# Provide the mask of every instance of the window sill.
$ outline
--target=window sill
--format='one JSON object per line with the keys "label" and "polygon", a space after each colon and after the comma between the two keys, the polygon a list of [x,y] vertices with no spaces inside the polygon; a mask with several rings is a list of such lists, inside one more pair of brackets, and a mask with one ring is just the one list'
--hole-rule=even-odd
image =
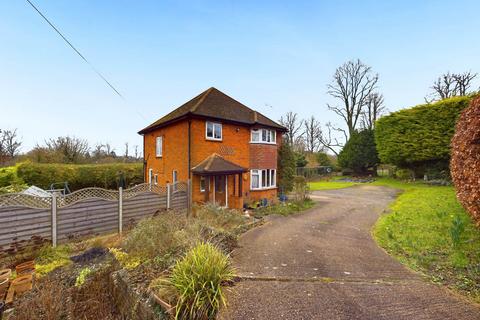
{"label": "window sill", "polygon": [[270,187],[251,189],[253,188],[250,189],[251,192],[258,191],[263,191],[277,189],[276,185],[275,187]]}
{"label": "window sill", "polygon": [[250,144],[260,144],[273,145],[277,145],[277,143],[275,142],[264,142],[250,141]]}
{"label": "window sill", "polygon": [[208,138],[208,137],[204,139],[208,141],[218,142],[222,142],[224,140],[222,139]]}

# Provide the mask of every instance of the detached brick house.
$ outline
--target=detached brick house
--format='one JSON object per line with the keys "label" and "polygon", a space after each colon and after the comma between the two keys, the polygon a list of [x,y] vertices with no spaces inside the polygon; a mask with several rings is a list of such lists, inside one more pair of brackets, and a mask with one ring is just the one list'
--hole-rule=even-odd
{"label": "detached brick house", "polygon": [[145,178],[147,182],[163,185],[191,179],[192,183],[191,189],[193,202],[202,203],[211,202],[232,208],[242,208],[244,203],[265,199],[274,200],[277,195],[277,150],[281,142],[282,133],[286,131],[286,128],[228,96],[215,88],[210,88],[150,125],[139,132],[144,138],[144,150]]}

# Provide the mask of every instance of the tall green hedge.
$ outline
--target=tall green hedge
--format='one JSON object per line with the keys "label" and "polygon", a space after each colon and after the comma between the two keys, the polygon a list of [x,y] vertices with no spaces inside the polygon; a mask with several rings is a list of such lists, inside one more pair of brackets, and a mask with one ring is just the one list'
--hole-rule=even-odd
{"label": "tall green hedge", "polygon": [[125,179],[127,186],[136,184],[143,183],[144,179],[143,174],[143,163],[124,163],[102,164],[87,164],[83,165],[67,164],[43,164],[28,162],[17,165],[17,176],[21,179],[28,185],[34,185],[45,189],[50,188],[51,183],[62,183],[67,182],[71,191],[89,187],[100,187],[110,189],[114,189],[118,188],[120,178],[122,174]]}
{"label": "tall green hedge", "polygon": [[448,171],[448,163],[450,156],[450,142],[454,132],[456,122],[462,110],[468,106],[472,97],[454,97],[430,104],[419,105],[411,108],[398,111],[381,118],[376,122],[375,133],[375,139],[379,156],[382,163],[393,164],[403,168],[410,168],[421,174],[419,171],[424,172],[430,168],[443,169]]}

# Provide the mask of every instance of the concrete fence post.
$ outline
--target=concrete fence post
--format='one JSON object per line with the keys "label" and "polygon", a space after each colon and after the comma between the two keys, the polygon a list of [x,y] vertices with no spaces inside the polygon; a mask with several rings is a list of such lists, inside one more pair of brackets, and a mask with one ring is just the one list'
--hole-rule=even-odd
{"label": "concrete fence post", "polygon": [[54,193],[52,193],[51,206],[51,228],[52,246],[55,248],[57,245],[57,195]]}
{"label": "concrete fence post", "polygon": [[170,209],[171,195],[171,187],[170,183],[167,183],[167,209]]}
{"label": "concrete fence post", "polygon": [[118,200],[118,226],[119,234],[122,234],[123,228],[123,188],[121,187],[119,187]]}

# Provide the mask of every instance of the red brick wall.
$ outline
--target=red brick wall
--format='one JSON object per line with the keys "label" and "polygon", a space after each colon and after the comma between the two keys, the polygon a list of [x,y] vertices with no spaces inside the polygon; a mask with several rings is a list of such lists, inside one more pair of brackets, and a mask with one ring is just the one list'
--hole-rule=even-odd
{"label": "red brick wall", "polygon": [[[145,181],[148,182],[148,169],[152,168],[154,174],[158,174],[158,181],[161,186],[172,182],[172,173],[175,169],[178,173],[178,181],[187,181],[188,177],[188,167],[187,163],[188,159],[188,121],[181,121],[166,127],[158,129],[152,132],[145,134],[144,138],[145,148],[145,153],[144,158],[147,162],[145,176]],[[163,157],[156,157],[156,136],[163,136]]]}
{"label": "red brick wall", "polygon": [[[222,123],[222,141],[212,141],[205,138],[205,120],[197,119],[191,119],[191,167],[195,166],[213,153],[217,153],[226,159],[248,169],[277,169],[277,152],[278,146],[281,142],[281,134],[277,132],[277,145],[261,144],[250,144],[250,127],[226,123]],[[154,174],[158,174],[158,183],[163,185],[172,181],[172,171],[177,169],[179,181],[185,181],[189,178],[188,173],[188,120],[184,120],[146,134],[144,138],[145,158],[147,162],[145,181],[148,181],[148,169],[152,168]],[[276,189],[254,191],[250,191],[250,172],[242,174],[243,192],[245,202],[256,201],[265,198],[273,200],[276,198]],[[200,176],[192,176],[193,201],[200,202],[205,201],[205,194],[200,192]],[[157,158],[155,152],[156,136],[163,136],[163,157]],[[232,199],[234,188],[232,175],[228,180],[229,201],[232,205],[236,201]],[[234,189],[238,195],[238,184]]]}

